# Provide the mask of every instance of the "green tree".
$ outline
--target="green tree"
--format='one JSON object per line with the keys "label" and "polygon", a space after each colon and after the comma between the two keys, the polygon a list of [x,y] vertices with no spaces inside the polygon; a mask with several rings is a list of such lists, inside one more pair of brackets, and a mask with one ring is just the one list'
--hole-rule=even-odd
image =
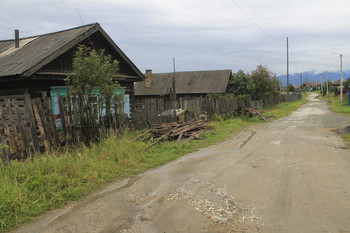
{"label": "green tree", "polygon": [[68,84],[73,92],[80,93],[84,95],[91,95],[94,88],[98,87],[102,96],[109,97],[113,95],[115,90],[119,85],[118,83],[113,81],[113,77],[118,70],[118,61],[112,59],[111,55],[106,55],[104,50],[97,51],[89,47],[83,45],[79,45],[73,59],[73,74],[66,80]]}
{"label": "green tree", "polygon": [[289,83],[287,88],[289,92],[294,92],[295,90],[295,89],[294,85],[290,84]]}
{"label": "green tree", "polygon": [[[81,116],[81,123],[84,128],[84,124],[97,128],[100,121],[101,120],[110,126],[111,120],[111,107],[116,110],[120,109],[122,101],[121,102],[122,95],[115,95],[115,91],[119,86],[118,82],[113,81],[113,77],[119,69],[118,65],[118,61],[113,59],[110,55],[106,55],[104,50],[97,51],[89,47],[83,45],[79,45],[73,59],[73,74],[66,79],[66,83],[69,87],[71,94],[79,96],[79,104],[82,108],[83,115]],[[97,135],[91,135],[86,138],[92,138]],[[95,92],[97,89],[99,93],[97,97]],[[103,112],[106,115],[102,116]]]}
{"label": "green tree", "polygon": [[266,66],[260,65],[253,71],[252,71],[250,76],[255,86],[255,90],[252,97],[255,99],[259,99],[268,94],[275,94],[279,93],[280,89],[280,82],[277,77],[277,76],[272,73]]}
{"label": "green tree", "polygon": [[240,70],[236,73],[233,73],[231,77],[230,78],[229,84],[231,85],[231,89],[230,92],[236,96],[247,95],[252,95],[254,92],[254,84],[252,80],[249,75],[249,74],[244,73],[244,71]]}

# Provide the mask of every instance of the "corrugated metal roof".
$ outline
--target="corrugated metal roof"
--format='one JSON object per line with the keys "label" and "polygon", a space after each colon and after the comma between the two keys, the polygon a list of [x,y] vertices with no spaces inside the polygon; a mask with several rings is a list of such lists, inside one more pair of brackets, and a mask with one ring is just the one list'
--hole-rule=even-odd
{"label": "corrugated metal roof", "polygon": [[[210,71],[199,71],[177,72],[175,74],[175,86],[177,94],[202,94],[213,93],[218,94],[225,93],[226,91],[230,76],[231,76],[231,70],[214,70]],[[145,87],[145,81],[141,82],[135,83],[135,95],[141,96],[146,95],[164,95],[169,94],[169,90],[172,85],[172,79],[175,73],[153,73],[151,79],[152,79],[152,83],[151,87]]]}
{"label": "corrugated metal roof", "polygon": [[18,49],[14,48],[15,40],[10,40],[0,41],[0,77],[19,75],[23,77],[28,77],[47,64],[74,46],[98,31],[105,37],[125,60],[140,78],[144,78],[142,73],[129,59],[104,31],[98,23],[97,23],[87,25],[62,31],[20,39],[20,45],[23,44]]}

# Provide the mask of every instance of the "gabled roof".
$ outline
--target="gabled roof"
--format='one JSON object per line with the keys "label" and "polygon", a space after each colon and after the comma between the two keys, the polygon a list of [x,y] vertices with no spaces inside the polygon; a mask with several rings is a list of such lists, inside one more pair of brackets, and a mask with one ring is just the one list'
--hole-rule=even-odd
{"label": "gabled roof", "polygon": [[14,76],[29,77],[45,65],[49,63],[59,56],[66,52],[96,32],[100,32],[120,55],[136,74],[140,78],[144,79],[144,75],[140,71],[123,52],[113,41],[97,22],[95,23],[62,31],[41,35],[24,38],[20,38],[20,48],[14,48],[14,40],[8,40],[0,41],[0,77],[9,76]]}
{"label": "gabled roof", "polygon": [[[339,79],[334,81],[331,83],[335,85],[340,85],[341,84],[341,80]],[[343,82],[345,81],[343,80],[342,80]]]}
{"label": "gabled roof", "polygon": [[[225,93],[228,85],[229,79],[231,75],[232,71],[230,70],[214,70],[210,71],[200,71],[178,72],[175,73],[175,88],[177,94],[206,94],[210,93],[217,94],[221,94]],[[172,78],[174,77],[174,73],[154,73],[151,77],[152,83],[150,87],[145,87],[145,81],[141,82],[135,83],[135,95],[141,96],[156,95],[164,95],[169,94],[169,90],[172,86]]]}

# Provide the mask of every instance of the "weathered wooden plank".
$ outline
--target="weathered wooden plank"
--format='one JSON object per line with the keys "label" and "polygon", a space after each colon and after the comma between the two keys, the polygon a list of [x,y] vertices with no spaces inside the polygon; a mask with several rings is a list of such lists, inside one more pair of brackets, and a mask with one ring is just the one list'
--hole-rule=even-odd
{"label": "weathered wooden plank", "polygon": [[9,118],[9,119],[5,124],[5,129],[4,133],[7,140],[7,144],[9,147],[10,154],[12,154],[18,157],[18,158],[22,158],[23,154],[23,147],[22,143],[20,139],[21,135],[20,136],[17,130],[17,126],[14,114],[13,112],[12,103],[10,99],[5,99],[6,105],[6,110],[8,114]]}
{"label": "weathered wooden plank", "polygon": [[60,95],[60,91],[57,91],[58,102],[59,106],[61,120],[62,128],[64,133],[64,137],[66,140],[67,136],[67,128],[66,115],[64,107],[63,97]]}
{"label": "weathered wooden plank", "polygon": [[31,152],[30,139],[30,135],[27,135],[27,133],[24,127],[24,122],[21,115],[19,111],[19,107],[16,100],[12,99],[14,100],[11,100],[15,115],[17,120],[16,123],[20,133],[21,138],[23,143],[24,148],[24,155],[26,156]]}
{"label": "weathered wooden plank", "polygon": [[42,140],[45,150],[48,151],[50,150],[49,144],[46,137],[44,128],[42,120],[40,116],[36,100],[34,98],[32,101],[32,105],[34,114],[37,124]]}
{"label": "weathered wooden plank", "polygon": [[72,117],[73,119],[72,112],[72,104],[71,95],[68,89],[67,94],[67,109],[68,107],[67,116],[68,114],[67,119],[67,131],[69,136],[69,140],[72,140],[74,136],[73,135],[73,121]]}
{"label": "weathered wooden plank", "polygon": [[81,131],[78,126],[79,126],[81,121],[80,118],[78,108],[78,101],[76,96],[74,96],[72,97],[73,113],[73,124],[72,128],[73,134],[73,140],[76,144],[77,143],[80,141],[80,133]]}
{"label": "weathered wooden plank", "polygon": [[51,132],[50,126],[48,120],[47,114],[47,110],[45,107],[45,103],[40,99],[42,98],[36,98],[35,100],[38,111],[43,127],[45,133],[42,135],[48,143],[50,149],[54,147],[56,145],[52,142],[54,141],[53,136]]}
{"label": "weathered wooden plank", "polygon": [[24,100],[25,104],[24,106],[26,114],[26,120],[29,124],[33,146],[34,153],[36,153],[40,151],[39,142],[38,143],[37,132],[37,128],[34,115],[31,99],[29,94],[25,92],[24,96]]}
{"label": "weathered wooden plank", "polygon": [[58,133],[56,128],[55,121],[52,111],[50,101],[48,97],[46,92],[42,92],[43,100],[43,102],[45,106],[45,110],[48,124],[49,130],[51,133],[51,145],[56,148],[59,146],[59,140]]}

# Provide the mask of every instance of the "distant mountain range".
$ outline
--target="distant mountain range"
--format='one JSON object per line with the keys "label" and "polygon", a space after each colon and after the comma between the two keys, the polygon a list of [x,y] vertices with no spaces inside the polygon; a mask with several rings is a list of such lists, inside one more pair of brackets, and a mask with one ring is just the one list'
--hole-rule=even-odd
{"label": "distant mountain range", "polygon": [[[326,73],[303,72],[303,74],[299,73],[289,74],[289,83],[293,84],[294,85],[300,85],[300,76],[302,75],[302,82],[306,81],[311,82],[321,82],[321,74],[324,82],[326,78]],[[328,80],[330,81],[334,81],[340,79],[340,73],[338,72],[328,72]],[[277,77],[282,81],[282,86],[286,86],[287,84],[287,75],[282,75]],[[350,71],[343,71],[343,79],[345,80],[350,77]]]}

